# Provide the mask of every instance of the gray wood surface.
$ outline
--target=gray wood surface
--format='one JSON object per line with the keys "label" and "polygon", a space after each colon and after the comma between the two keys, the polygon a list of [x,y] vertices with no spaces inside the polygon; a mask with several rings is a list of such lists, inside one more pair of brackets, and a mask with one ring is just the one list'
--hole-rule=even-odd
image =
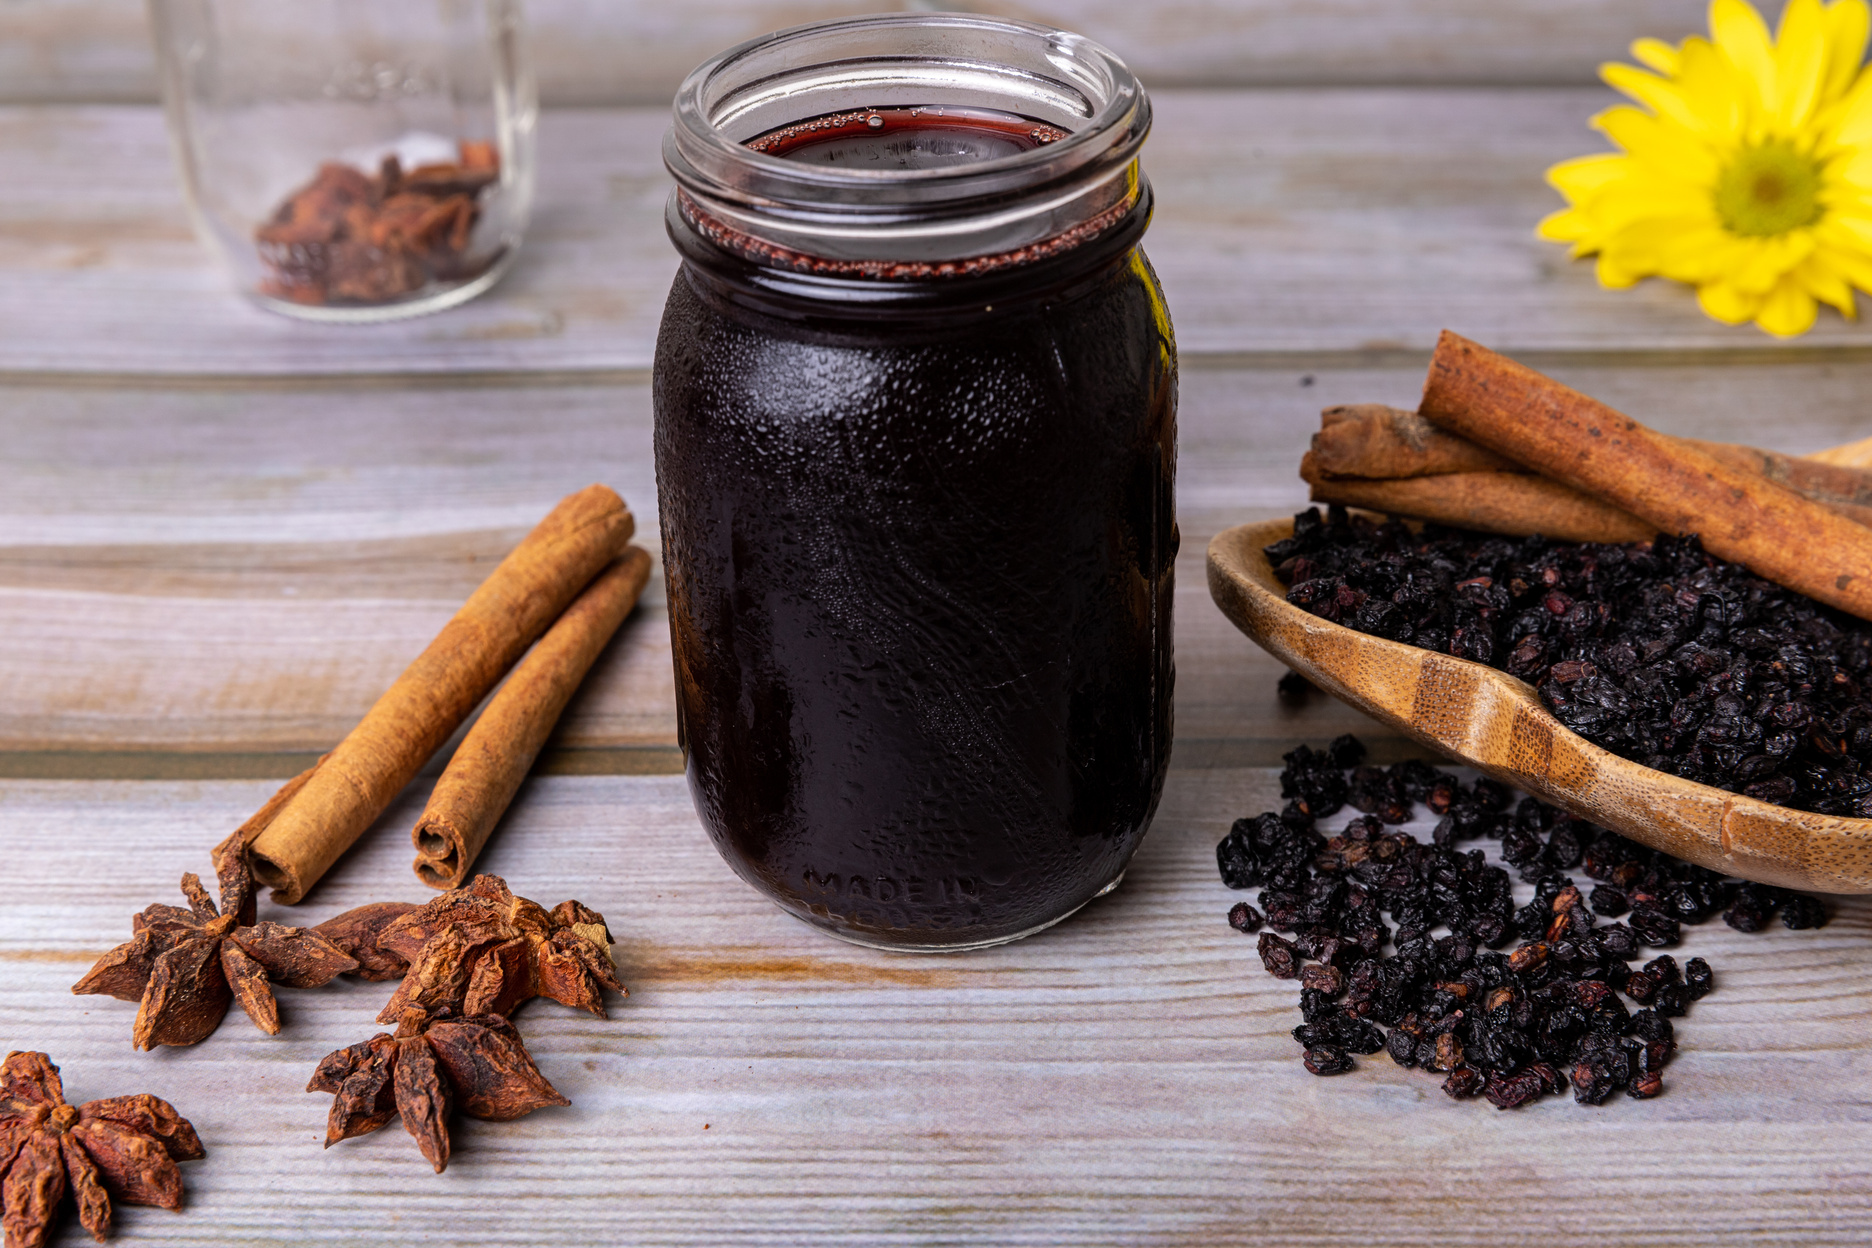
{"label": "gray wood surface", "polygon": [[[1863,333],[1830,312],[1794,347],[1702,317],[1688,289],[1653,281],[1623,293],[1599,289],[1590,268],[1534,236],[1535,223],[1561,203],[1540,177],[1550,162],[1600,148],[1585,120],[1612,97],[1604,90],[1398,90],[1159,92],[1157,127],[1144,155],[1160,204],[1145,246],[1166,287],[1186,360],[1286,364],[1331,357],[1416,364],[1444,326],[1518,354],[1714,350],[1781,359],[1826,346],[1862,349]],[[449,315],[372,328],[298,326],[229,298],[225,281],[190,235],[156,111],[147,108],[0,109],[0,323],[0,373],[70,377],[596,372],[646,369],[674,263],[659,216],[669,188],[658,155],[664,109],[550,111],[541,125],[541,187],[534,225],[498,299],[477,301]],[[109,169],[111,194],[97,194],[99,171]]]}
{"label": "gray wood surface", "polygon": [[[637,512],[642,543],[657,549],[648,382],[628,378],[523,384],[269,383],[0,386],[0,687],[0,774],[75,777],[291,775],[352,725],[523,530],[559,497],[595,479],[615,485]],[[1180,403],[1178,654],[1184,676],[1177,708],[1179,757],[1240,765],[1274,764],[1302,729],[1330,736],[1360,719],[1330,703],[1297,720],[1267,696],[1281,668],[1242,638],[1209,603],[1201,560],[1208,538],[1225,526],[1297,511],[1307,500],[1295,469],[1323,405],[1359,401],[1414,404],[1420,368],[1208,367],[1186,369]],[[1563,379],[1668,431],[1807,451],[1851,440],[1865,430],[1872,359],[1830,363],[1561,360],[1554,370]],[[656,769],[677,766],[665,615],[657,583],[568,714],[550,762],[556,767]]]}
{"label": "gray wood surface", "polygon": [[[371,330],[321,330],[265,316],[234,301],[187,230],[155,110],[135,107],[0,107],[0,881],[0,1045],[52,1051],[75,1097],[155,1091],[197,1121],[211,1157],[187,1168],[188,1211],[125,1210],[123,1241],[171,1244],[733,1243],[1214,1245],[1849,1244],[1872,1240],[1872,902],[1846,900],[1823,932],[1692,930],[1679,954],[1710,958],[1720,990],[1691,1011],[1661,1100],[1584,1109],[1564,1098],[1512,1113],[1447,1101],[1429,1079],[1376,1058],[1331,1081],[1297,1064],[1295,986],[1265,977],[1249,941],[1229,930],[1212,847],[1233,818],[1275,805],[1279,753],[1356,729],[1388,760],[1406,749],[1336,702],[1285,708],[1272,695],[1279,667],[1232,630],[1202,588],[1201,550],[1217,529],[1303,505],[1295,464],[1324,404],[1415,401],[1429,344],[1445,324],[1509,351],[1663,429],[1805,452],[1866,435],[1872,340],[1833,319],[1792,347],[1706,322],[1683,292],[1658,285],[1612,295],[1531,232],[1554,199],[1538,179],[1545,163],[1595,146],[1583,123],[1604,91],[1518,87],[1164,91],[1147,159],[1161,202],[1149,241],[1182,339],[1177,741],[1161,813],[1122,888],[1056,930],[987,954],[916,960],[838,945],[785,918],[732,876],[695,822],[674,751],[666,619],[655,591],[606,654],[483,863],[539,902],[576,896],[609,916],[630,995],[602,1022],[535,1001],[519,1019],[543,1070],[575,1103],[506,1125],[463,1123],[449,1173],[433,1177],[399,1128],[320,1152],[327,1098],[299,1091],[321,1054],[372,1034],[381,985],[282,993],[286,1031],[267,1039],[236,1016],[197,1050],[132,1052],[129,1005],[68,995],[68,986],[278,783],[343,733],[519,534],[562,494],[599,478],[622,490],[656,545],[646,366],[673,259],[661,232],[660,107],[550,111],[543,127],[541,208],[521,265],[490,297],[447,315]],[[1632,34],[1694,24],[1700,4],[1222,3],[1072,8],[1141,31],[1203,82],[1244,48],[1240,81],[1577,82]],[[0,37],[0,66],[111,65],[134,88],[133,14],[115,0],[19,0],[0,8],[0,35],[32,23],[50,62]],[[432,781],[424,778],[287,921],[318,919],[368,899],[426,896],[409,871],[408,829]],[[610,6],[541,3],[605,61]],[[753,6],[688,6],[710,40]],[[32,91],[71,99],[77,71]],[[768,26],[813,8],[758,5]]]}
{"label": "gray wood surface", "polygon": [[[1294,984],[1269,978],[1224,913],[1237,898],[1217,880],[1212,848],[1231,818],[1278,803],[1271,771],[1174,769],[1154,827],[1121,888],[1063,925],[1014,946],[962,957],[898,957],[837,944],[783,915],[736,880],[706,841],[679,777],[556,777],[533,781],[484,863],[547,906],[573,895],[607,914],[629,995],[604,1022],[537,1000],[516,1018],[542,1070],[574,1103],[508,1124],[462,1123],[448,1173],[434,1177],[398,1125],[320,1153],[328,1097],[301,1092],[320,1056],[373,1034],[385,984],[281,992],[285,1031],[268,1039],[237,1014],[193,1051],[131,1052],[132,1005],[65,994],[96,952],[128,934],[128,915],[204,864],[204,847],[270,791],[261,783],[10,782],[2,807],[10,866],[36,887],[0,911],[0,1012],[8,1043],[29,1042],[58,1055],[76,1097],[153,1090],[195,1120],[210,1157],[187,1167],[188,1211],[129,1210],[123,1241],[205,1246],[271,1242],[561,1244],[1501,1245],[1506,1243],[1851,1244],[1871,1225],[1872,1027],[1863,1005],[1872,956],[1872,902],[1854,899],[1819,933],[1692,928],[1679,954],[1709,957],[1720,986],[1684,1019],[1661,1099],[1584,1108],[1564,1097],[1510,1113],[1445,1098],[1432,1078],[1374,1056],[1335,1080],[1312,1078],[1298,1064]],[[322,917],[366,900],[423,895],[408,872],[407,826],[424,794],[416,791],[305,905],[275,918]]]}
{"label": "gray wood surface", "polygon": [[[1154,88],[1263,85],[1498,84],[1591,83],[1599,62],[1623,56],[1630,41],[1644,35],[1676,39],[1705,28],[1701,0],[1195,0],[689,0],[679,5],[647,0],[529,0],[526,9],[544,100],[558,105],[666,104],[687,70],[725,47],[777,28],[825,18],[908,9],[955,9],[1020,17],[1084,33],[1114,49]],[[0,102],[152,102],[158,90],[143,0],[12,0],[0,5]]]}

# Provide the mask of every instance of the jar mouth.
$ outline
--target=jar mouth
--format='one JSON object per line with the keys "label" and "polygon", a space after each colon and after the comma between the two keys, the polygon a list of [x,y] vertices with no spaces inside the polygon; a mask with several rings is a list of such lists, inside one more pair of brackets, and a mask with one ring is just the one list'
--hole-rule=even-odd
{"label": "jar mouth", "polygon": [[[760,241],[764,255],[805,256],[828,262],[935,263],[1018,252],[1083,228],[1143,194],[1136,157],[1150,126],[1150,102],[1136,79],[1116,56],[1084,37],[1028,22],[966,14],[907,13],[828,21],[783,30],[731,48],[692,71],[679,90],[662,154],[684,200],[728,232]],[[856,109],[987,109],[1044,123],[1066,136],[1011,155],[926,168],[878,170],[804,163],[753,150],[748,141],[794,123]]]}

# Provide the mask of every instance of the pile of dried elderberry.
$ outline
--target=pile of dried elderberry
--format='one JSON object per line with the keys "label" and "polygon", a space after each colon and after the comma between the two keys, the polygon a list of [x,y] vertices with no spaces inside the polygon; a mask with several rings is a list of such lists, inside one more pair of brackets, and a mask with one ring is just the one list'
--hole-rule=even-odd
{"label": "pile of dried elderberry", "polygon": [[[1233,889],[1260,887],[1259,907],[1236,904],[1228,921],[1245,934],[1275,928],[1260,935],[1259,954],[1270,974],[1300,981],[1303,1023],[1293,1031],[1308,1070],[1323,1076],[1353,1069],[1353,1056],[1386,1051],[1398,1064],[1445,1073],[1444,1090],[1457,1099],[1480,1095],[1504,1109],[1571,1087],[1578,1102],[1597,1105],[1621,1087],[1634,1099],[1656,1096],[1674,1043],[1672,1022],[1714,987],[1711,969],[1702,958],[1655,957],[1636,970],[1627,965],[1644,949],[1675,946],[1683,923],[1699,924],[1718,913],[1740,931],[1760,931],[1777,913],[1789,929],[1819,927],[1828,916],[1817,898],[1726,877],[1649,849],[1530,797],[1511,805],[1512,790],[1486,777],[1470,783],[1416,759],[1385,768],[1362,765],[1365,747],[1349,734],[1319,753],[1304,745],[1284,756],[1282,811],[1238,820],[1216,849],[1222,880]],[[1517,908],[1509,874],[1461,842],[1497,838],[1503,859],[1534,887],[1534,900]],[[1441,817],[1429,845],[1400,830],[1419,802]],[[1348,805],[1360,812],[1336,837],[1321,837],[1314,825]],[[1597,883],[1585,896],[1565,872],[1578,868]]]}
{"label": "pile of dried elderberry", "polygon": [[1315,508],[1296,516],[1293,536],[1266,548],[1292,602],[1315,614],[1360,631],[1489,664],[1535,685],[1544,703],[1564,725],[1607,750],[1661,771],[1795,809],[1872,818],[1872,626],[1708,555],[1694,536],[1617,545],[1506,538],[1427,525],[1418,534],[1397,521],[1382,524],[1334,506],[1324,520]]}

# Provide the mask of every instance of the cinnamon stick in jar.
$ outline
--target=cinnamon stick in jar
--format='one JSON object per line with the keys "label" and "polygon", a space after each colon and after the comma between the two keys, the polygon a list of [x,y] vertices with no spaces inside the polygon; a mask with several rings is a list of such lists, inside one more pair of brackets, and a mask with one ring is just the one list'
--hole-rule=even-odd
{"label": "cinnamon stick in jar", "polygon": [[518,659],[600,570],[624,554],[635,523],[622,499],[607,487],[595,484],[562,500],[494,570],[438,635],[336,748],[303,778],[269,821],[250,831],[247,853],[257,880],[274,888],[273,900],[294,905],[371,824]]}
{"label": "cinnamon stick in jar", "polygon": [[1726,464],[1706,451],[1659,434],[1611,408],[1446,330],[1432,360],[1420,413],[1430,421],[1540,473],[1595,496],[1672,534],[1697,533],[1712,554],[1744,565],[1765,578],[1860,617],[1872,619],[1872,530],[1778,483]]}
{"label": "cinnamon stick in jar", "polygon": [[516,667],[457,748],[411,834],[417,853],[413,868],[421,881],[440,890],[461,886],[580,682],[636,603],[648,579],[652,559],[645,550],[632,546],[623,557],[599,574]]}

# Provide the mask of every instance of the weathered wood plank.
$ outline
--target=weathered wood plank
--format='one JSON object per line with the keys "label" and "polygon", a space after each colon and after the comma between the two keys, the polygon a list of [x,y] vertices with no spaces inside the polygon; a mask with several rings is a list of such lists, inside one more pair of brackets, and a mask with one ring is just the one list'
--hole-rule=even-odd
{"label": "weathered wood plank", "polygon": [[1649,36],[1674,40],[1708,29],[1701,0],[1570,0],[1558,5],[1509,0],[1315,0],[1302,4],[1265,0],[1158,0],[1147,5],[1116,0],[944,0],[928,5],[1016,16],[1078,31],[1115,49],[1150,87],[1226,88],[1275,85],[1322,86],[1415,84],[1445,86],[1461,84],[1526,86],[1591,83],[1604,60],[1624,58],[1633,39]]}
{"label": "weathered wood plank", "polygon": [[[1451,327],[1508,352],[1750,351],[1764,354],[1872,344],[1863,331],[1830,313],[1792,349],[1750,328],[1722,327],[1702,316],[1688,290],[1655,282],[1622,293],[1598,290],[1590,268],[1532,234],[1537,221],[1560,204],[1540,175],[1550,162],[1599,147],[1584,123],[1611,93],[1591,90],[1428,90],[1159,92],[1159,123],[1145,155],[1160,201],[1147,249],[1164,281],[1185,356],[1242,360],[1387,359],[1429,350],[1438,328]],[[15,108],[0,113],[0,373],[275,375],[628,370],[646,368],[675,260],[661,226],[668,184],[657,155],[664,109],[549,111],[541,124],[541,191],[536,221],[517,267],[491,296],[441,316],[367,329],[302,325],[255,310],[230,295],[218,270],[189,233],[155,109]],[[111,194],[98,194],[98,170],[110,169]]]}
{"label": "weathered wood plank", "polygon": [[[1563,5],[1507,0],[1316,0],[1300,6],[1269,0],[1159,0],[1151,5],[1105,0],[1021,0],[1017,3],[919,3],[897,0],[712,0],[675,6],[644,1],[533,0],[526,6],[543,95],[548,104],[663,104],[690,68],[736,42],[786,25],[842,15],[916,8],[947,8],[1006,14],[1074,30],[1111,46],[1155,87],[1427,83],[1550,84],[1591,82],[1596,66],[1644,35],[1675,39],[1704,27],[1700,0],[1573,0]],[[157,95],[144,5],[135,0],[14,0],[0,9],[0,98],[9,102],[152,102]]]}
{"label": "weathered wood plank", "polygon": [[[4,387],[0,396],[0,638],[0,752],[14,775],[288,775],[347,731],[516,538],[560,496],[597,478],[616,486],[635,507],[644,544],[657,548],[647,383],[382,386]],[[1329,737],[1370,722],[1324,697],[1299,710],[1279,706],[1271,692],[1281,667],[1236,632],[1208,600],[1201,559],[1209,535],[1231,524],[1290,512],[1305,504],[1295,468],[1323,405],[1360,401],[1414,403],[1419,369],[1192,369],[1183,374],[1180,414],[1177,766],[1268,763],[1302,736]],[[1864,402],[1872,361],[1826,364],[1562,365],[1560,377],[1666,430],[1805,451],[1852,440],[1872,423]],[[556,749],[584,754],[554,765],[642,770],[645,756],[602,752],[660,747],[673,766],[673,699],[660,582],[570,711]]]}
{"label": "weathered wood plank", "polygon": [[[1212,847],[1230,819],[1278,800],[1270,771],[1176,772],[1155,825],[1121,889],[1041,937],[987,953],[921,960],[842,946],[781,915],[730,874],[701,833],[679,778],[554,778],[529,785],[484,863],[546,905],[574,895],[608,915],[630,993],[605,1022],[535,1001],[518,1018],[542,1069],[575,1103],[509,1124],[463,1123],[448,1174],[434,1178],[398,1127],[320,1153],[327,1098],[301,1092],[320,1055],[369,1035],[386,985],[282,993],[286,1031],[267,1039],[236,1015],[200,1048],[139,1055],[128,1046],[131,1005],[66,993],[93,955],[128,934],[127,916],[205,864],[206,847],[266,795],[267,785],[0,782],[0,833],[11,878],[33,883],[0,899],[0,1041],[53,1052],[77,1098],[150,1089],[194,1119],[210,1157],[187,1168],[188,1211],[126,1210],[122,1230],[141,1241],[214,1246],[300,1238],[315,1221],[323,1237],[355,1244],[456,1242],[455,1219],[472,1217],[477,1244],[628,1243],[1489,1245],[1562,1240],[1679,1245],[1860,1243],[1872,1220],[1871,904],[1845,901],[1826,930],[1741,935],[1717,923],[1689,930],[1679,954],[1709,957],[1719,988],[1681,1021],[1665,1097],[1588,1109],[1558,1098],[1510,1114],[1445,1099],[1432,1079],[1374,1056],[1333,1081],[1307,1076],[1287,1032],[1298,1020],[1294,985],[1270,979],[1222,915],[1237,898],[1216,879]],[[405,832],[424,794],[416,792],[297,910],[270,913],[297,922],[385,896],[418,897]]]}

